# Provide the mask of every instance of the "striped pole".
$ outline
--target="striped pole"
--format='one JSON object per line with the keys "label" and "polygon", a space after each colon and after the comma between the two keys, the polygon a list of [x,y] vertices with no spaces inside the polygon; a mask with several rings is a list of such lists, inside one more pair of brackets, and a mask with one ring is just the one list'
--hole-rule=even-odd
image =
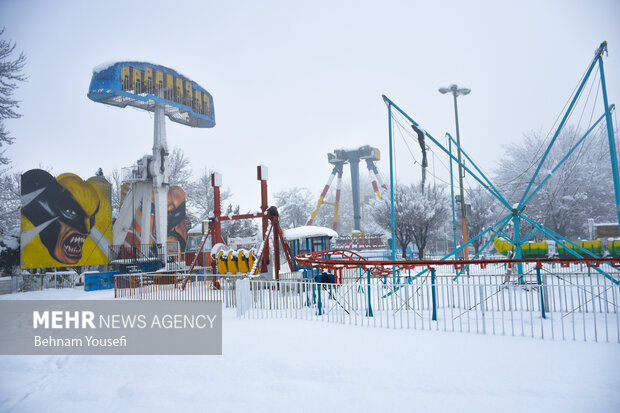
{"label": "striped pole", "polygon": [[315,218],[318,213],[321,206],[324,202],[326,196],[330,188],[332,182],[338,171],[338,167],[335,166],[319,198],[316,209],[311,213],[311,216],[306,225],[311,226]]}
{"label": "striped pole", "polygon": [[338,225],[339,221],[339,207],[341,192],[342,177],[343,173],[342,169],[339,169],[338,173],[338,177],[336,187],[336,196],[334,206],[334,211],[333,230],[337,232]]}

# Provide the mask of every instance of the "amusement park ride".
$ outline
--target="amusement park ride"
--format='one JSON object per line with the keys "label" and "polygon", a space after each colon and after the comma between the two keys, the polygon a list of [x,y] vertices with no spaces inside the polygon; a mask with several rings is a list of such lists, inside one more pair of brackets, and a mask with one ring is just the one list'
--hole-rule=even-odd
{"label": "amusement park ride", "polygon": [[[175,268],[163,259],[167,271],[127,271],[113,275],[115,297],[164,300],[219,301],[236,309],[238,317],[271,316],[319,319],[341,323],[369,324],[392,326],[409,327],[409,318],[434,330],[454,328],[457,322],[461,331],[479,331],[479,317],[482,334],[487,331],[518,334],[524,335],[529,327],[534,338],[534,314],[540,321],[540,337],[544,338],[549,328],[554,339],[554,323],[565,339],[564,319],[571,315],[573,340],[582,332],[586,341],[586,321],[593,326],[593,338],[598,341],[597,317],[602,318],[607,342],[618,321],[617,302],[608,300],[608,293],[614,298],[619,284],[620,240],[603,253],[599,243],[571,241],[541,224],[525,212],[526,206],[552,176],[605,119],[611,159],[617,214],[620,222],[620,183],[611,114],[614,106],[608,104],[602,58],[608,46],[604,42],[597,50],[594,58],[567,105],[567,109],[541,158],[532,160],[537,166],[518,203],[512,203],[491,181],[451,135],[447,134],[447,148],[390,99],[383,95],[388,112],[390,176],[389,189],[379,178],[375,164],[380,158],[379,151],[369,146],[348,150],[337,150],[327,156],[333,170],[307,225],[282,232],[277,209],[269,206],[267,196],[267,169],[259,165],[257,175],[261,189],[261,209],[253,213],[223,216],[220,203],[221,175],[213,174],[211,178],[214,202],[212,212],[191,244],[200,245],[190,262]],[[164,117],[191,127],[211,127],[215,125],[211,95],[194,82],[165,67],[135,62],[121,62],[95,71],[88,96],[95,101],[122,107],[132,106],[155,113],[155,126],[153,152],[141,158],[129,177],[131,190],[125,197],[113,234],[114,244],[142,248],[162,247],[167,241],[168,178],[166,167],[167,148],[164,127]],[[434,144],[449,157],[451,181],[454,162],[494,197],[506,210],[503,218],[457,247],[453,193],[452,202],[455,249],[439,260],[396,260],[394,198],[393,127],[400,127],[412,136],[414,132],[422,150],[422,178],[428,163],[425,150]],[[392,260],[370,258],[373,254],[359,253],[352,244],[343,249],[330,242],[338,233],[328,228],[311,226],[322,204],[334,205],[333,229],[337,229],[343,165],[350,164],[353,195],[355,229],[360,230],[359,164],[363,159],[374,176],[373,189],[380,200],[384,195],[380,189],[389,190],[392,225]],[[597,119],[591,118],[586,132],[556,165],[550,168],[544,163],[572,113],[586,105],[579,99],[597,63],[603,97],[603,114]],[[223,244],[222,222],[240,219],[260,219],[262,224],[262,242],[257,250],[232,249]],[[531,242],[538,233],[537,239],[548,238],[557,245],[558,256],[544,256],[544,244]],[[471,259],[459,259],[458,253],[479,239],[484,244]],[[493,243],[499,252],[515,251],[506,259],[480,256]],[[281,247],[292,271],[279,277]],[[326,202],[327,192],[337,176],[336,202]],[[583,327],[575,322],[575,312],[583,313]],[[453,155],[452,145],[465,157]],[[287,243],[296,255],[291,257]],[[600,109],[600,101],[592,109]]]}
{"label": "amusement park ride", "polygon": [[[167,166],[168,149],[165,128],[165,116],[175,122],[191,127],[210,128],[215,126],[215,121],[212,96],[201,86],[170,68],[145,62],[124,61],[102,66],[94,70],[89,90],[88,97],[94,101],[124,108],[130,106],[154,113],[154,134],[152,154],[144,155],[122,180],[131,186],[123,198],[118,218],[113,225],[113,247],[126,248],[131,254],[149,257],[152,249],[158,251],[155,258],[163,260],[163,265],[167,265],[168,207],[169,176]],[[256,258],[252,252],[223,250],[218,246],[217,263],[213,260],[214,274],[216,266],[222,272],[237,272],[239,268],[244,269],[251,261],[251,274],[267,272],[269,259],[269,234],[273,231],[274,256],[276,280],[280,265],[280,243],[292,268],[291,259],[279,226],[277,209],[268,207],[267,190],[267,168],[259,165],[256,176],[261,183],[261,211],[253,214],[221,216],[220,196],[221,174],[212,174],[212,185],[214,192],[214,203],[212,216],[208,223],[209,228],[202,241],[199,251],[203,249],[208,236],[212,237],[211,246],[224,245],[221,233],[221,222],[231,220],[262,218],[263,242]],[[194,270],[200,254],[196,254],[191,264],[190,273]],[[153,219],[150,212],[151,201],[154,205]]]}
{"label": "amusement park ride", "polygon": [[[602,256],[600,242],[584,241],[572,241],[541,224],[524,212],[529,201],[596,128],[605,119],[610,153],[617,214],[620,223],[620,181],[611,112],[616,108],[608,103],[602,55],[607,52],[607,43],[603,42],[595,52],[594,57],[569,102],[561,120],[534,172],[519,202],[511,205],[507,199],[452,137],[447,133],[449,148],[444,146],[390,99],[383,94],[383,98],[388,110],[390,158],[390,194],[392,213],[392,260],[369,260],[352,251],[344,250],[321,251],[297,255],[296,260],[299,265],[326,271],[334,271],[338,280],[338,273],[347,268],[357,268],[379,276],[384,276],[406,270],[422,269],[416,275],[406,277],[409,284],[416,278],[430,272],[433,277],[435,265],[453,265],[456,273],[454,280],[467,271],[472,263],[484,268],[493,262],[517,267],[519,282],[524,283],[523,264],[535,260],[538,273],[543,262],[558,263],[563,267],[576,263],[580,263],[599,273],[616,285],[620,285],[620,281],[604,268],[607,264],[611,270],[620,267],[620,240],[610,240],[609,255]],[[425,137],[449,156],[451,172],[453,162],[465,170],[507,210],[507,214],[494,224],[456,248],[456,234],[454,250],[439,260],[395,260],[394,232],[393,125],[397,114],[406,120],[416,134],[421,145]],[[599,71],[604,113],[588,126],[586,133],[579,139],[556,165],[550,168],[546,176],[539,176],[545,161],[583,93],[586,84],[597,64]],[[559,257],[549,257],[545,255],[532,255],[536,249],[543,251],[542,247],[530,241],[539,233],[556,244]],[[513,251],[514,255],[504,260],[479,259],[481,255],[494,241],[499,252]],[[471,260],[458,260],[458,253],[478,239],[487,240]],[[452,144],[461,151],[471,167],[452,153]],[[319,207],[337,170],[337,164],[319,202]],[[524,236],[521,231],[527,225],[530,229]],[[398,291],[398,287],[386,294],[384,298]],[[512,233],[506,229],[510,224],[513,228]],[[455,217],[453,204],[453,222]]]}
{"label": "amusement park ride", "polygon": [[[585,140],[600,123],[605,119],[610,152],[617,213],[620,223],[620,179],[618,175],[618,162],[611,116],[614,105],[608,104],[602,56],[607,52],[607,43],[603,42],[595,52],[595,55],[578,86],[563,116],[519,202],[511,205],[507,199],[452,137],[449,133],[446,134],[451,148],[447,149],[425,130],[424,135],[449,156],[451,165],[455,162],[464,169],[504,207],[508,213],[494,224],[441,259],[443,262],[453,256],[457,260],[457,253],[479,238],[487,236],[488,240],[471,260],[476,260],[498,236],[512,244],[519,275],[523,274],[522,262],[524,246],[537,234],[541,234],[556,242],[559,248],[563,248],[577,260],[600,259],[596,254],[581,245],[566,238],[526,215],[524,211],[529,201],[568,158]],[[538,180],[542,167],[556,141],[584,90],[585,85],[598,63],[604,112],[596,121],[592,123],[586,132],[554,167],[550,169],[546,176]],[[396,112],[409,122],[415,131],[421,126],[384,94],[383,99],[388,109],[389,127],[390,155],[392,151],[392,127],[393,117]],[[463,154],[473,168],[468,167],[452,153],[451,145],[455,145]],[[504,230],[509,224],[513,224],[514,232],[513,238]],[[531,228],[525,236],[521,235],[521,230],[526,224]],[[595,270],[610,278],[604,271],[596,267]],[[460,276],[467,268],[461,268],[456,277]],[[392,161],[390,157],[391,184],[392,182]],[[619,280],[612,279],[617,285]],[[392,217],[394,206],[392,200]],[[426,272],[422,271],[418,276]]]}
{"label": "amusement park ride", "polygon": [[[609,142],[617,213],[620,222],[620,181],[611,113],[615,106],[608,104],[602,56],[608,49],[605,41],[600,46],[575,92],[519,203],[511,204],[451,135],[447,133],[449,148],[444,146],[388,97],[382,96],[388,110],[390,157],[390,196],[392,212],[392,240],[394,244],[393,124],[395,115],[404,118],[413,129],[424,152],[426,138],[449,156],[451,171],[453,161],[462,168],[497,200],[506,210],[506,215],[441,259],[445,263],[454,263],[457,278],[475,261],[486,266],[489,260],[480,260],[479,256],[496,238],[508,242],[498,249],[515,251],[509,261],[517,265],[519,275],[523,275],[522,264],[525,250],[533,250],[529,243],[537,233],[549,238],[574,257],[574,262],[597,263],[593,268],[618,285],[617,281],[598,266],[604,262],[615,267],[620,265],[618,258],[601,258],[581,244],[571,241],[541,224],[524,212],[529,201],[567,159],[585,140],[604,119]],[[166,167],[167,149],[164,126],[164,115],[174,121],[193,127],[211,127],[215,125],[212,99],[208,92],[194,82],[165,67],[136,62],[119,62],[95,72],[88,96],[94,101],[122,107],[133,106],[155,113],[155,127],[153,152],[141,159],[130,178],[131,189],[123,205],[148,204],[154,198],[155,220],[154,231],[150,231],[149,214],[143,214],[141,220],[140,244],[166,244],[166,218],[168,181]],[[344,165],[350,164],[354,207],[354,229],[360,230],[359,163],[364,159],[369,170],[375,177],[372,183],[374,192],[381,199],[380,189],[388,189],[378,175],[375,163],[380,159],[379,151],[369,145],[350,150],[336,150],[327,157],[333,169],[307,224],[311,226],[321,206],[327,204],[334,206],[333,229],[337,230],[341,183]],[[269,236],[272,232],[275,264],[279,269],[279,243],[288,254],[278,223],[277,209],[268,207],[266,191],[266,168],[258,167],[258,178],[261,182],[261,211],[253,214],[223,217],[219,208],[219,190],[222,178],[216,174],[212,177],[215,199],[213,215],[209,222],[209,229],[202,241],[203,246],[208,236],[212,238],[213,248],[223,242],[221,235],[221,222],[230,219],[262,219],[263,242],[249,274],[254,275],[260,265],[260,272],[265,272],[269,253]],[[576,105],[592,72],[598,64],[604,112],[588,129],[563,158],[544,177],[540,176],[543,164]],[[396,248],[393,243],[391,261],[368,261],[345,252],[323,251],[297,257],[297,264],[335,270],[352,265],[363,269],[375,268],[384,274],[404,268],[428,267],[409,280],[426,273],[432,267],[432,261],[397,261],[394,256]],[[114,228],[114,244],[125,243],[136,212],[128,207],[122,209]],[[247,258],[243,252],[219,254],[216,260],[226,261],[227,266],[220,267],[220,272],[229,268],[245,268],[247,263],[239,264],[239,253],[243,260]],[[471,260],[458,260],[458,253],[478,239],[487,240]],[[335,176],[337,180],[335,203],[327,202],[325,199]],[[469,165],[452,153],[452,144],[463,154]],[[530,228],[527,234],[520,233],[526,226]],[[286,254],[292,269],[291,257]],[[514,231],[505,229],[511,225]]]}
{"label": "amusement park ride", "polygon": [[[375,162],[380,161],[380,151],[376,148],[367,145],[354,149],[340,149],[328,154],[328,162],[334,166],[330,176],[319,198],[316,209],[312,213],[306,225],[311,226],[322,205],[326,204],[334,206],[333,230],[337,232],[338,226],[341,185],[344,165],[349,164],[350,166],[353,201],[354,221],[354,230],[361,231],[360,194],[359,165],[361,160],[365,160],[368,170],[375,177],[372,181],[373,191],[380,200],[382,199],[378,182],[383,190],[388,190],[387,186],[383,183],[376,167]],[[337,180],[335,202],[327,202],[325,199],[329,191],[331,184],[337,175]]]}
{"label": "amusement park ride", "polygon": [[[268,170],[266,166],[261,165],[257,166],[257,178],[261,183],[261,201],[260,212],[236,215],[221,216],[221,206],[220,189],[222,185],[222,176],[218,173],[212,173],[211,180],[214,196],[214,206],[213,213],[208,221],[208,230],[204,231],[198,252],[191,264],[189,272],[191,274],[199,260],[199,254],[203,251],[207,241],[211,238],[212,249],[210,253],[213,258],[211,264],[214,275],[216,267],[220,274],[247,274],[251,277],[261,274],[266,274],[271,272],[269,268],[269,245],[270,235],[272,235],[274,252],[273,272],[275,280],[279,279],[280,263],[280,249],[281,247],[291,269],[293,266],[292,257],[283,237],[282,231],[279,225],[279,216],[276,206],[269,207],[267,186]],[[244,249],[233,250],[225,246],[221,226],[223,221],[254,219],[261,219],[263,240],[257,252],[252,249],[248,251]],[[208,257],[202,259],[205,263],[209,261]]]}
{"label": "amusement park ride", "polygon": [[[149,249],[153,240],[156,245],[165,245],[167,241],[167,226],[169,177],[167,167],[168,148],[165,127],[165,115],[171,120],[191,127],[210,128],[215,125],[212,97],[207,91],[195,82],[166,67],[143,62],[130,62],[126,61],[96,68],[91,81],[88,96],[93,101],[124,108],[130,106],[154,113],[154,133],[152,153],[142,157],[124,180],[130,184],[130,190],[124,197],[118,217],[113,227],[113,245],[120,246],[126,243],[127,233],[139,231],[139,245]],[[135,225],[136,205],[142,205],[139,225]],[[154,224],[152,229],[150,209],[151,199],[154,205]],[[164,263],[166,260],[166,248],[163,248]]]}

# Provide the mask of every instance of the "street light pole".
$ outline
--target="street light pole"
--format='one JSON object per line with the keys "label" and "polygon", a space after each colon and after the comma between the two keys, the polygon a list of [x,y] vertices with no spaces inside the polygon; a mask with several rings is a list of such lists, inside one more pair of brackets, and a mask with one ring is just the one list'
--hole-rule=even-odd
{"label": "street light pole", "polygon": [[[457,149],[457,155],[459,163],[458,167],[459,175],[460,198],[463,241],[463,245],[468,242],[466,207],[464,195],[464,187],[463,182],[464,174],[462,166],[461,153],[461,149],[458,114],[458,110],[457,97],[460,95],[465,95],[469,94],[471,90],[466,88],[459,88],[455,83],[448,88],[439,88],[439,92],[443,94],[450,92],[452,93],[454,101],[455,121],[456,125]],[[467,261],[469,258],[468,247],[464,247],[464,257]]]}

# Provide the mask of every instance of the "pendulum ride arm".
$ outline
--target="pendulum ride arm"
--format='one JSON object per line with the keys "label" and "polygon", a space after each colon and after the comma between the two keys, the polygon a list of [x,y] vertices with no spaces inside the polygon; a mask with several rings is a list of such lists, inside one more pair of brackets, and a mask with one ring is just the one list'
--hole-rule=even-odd
{"label": "pendulum ride arm", "polygon": [[388,187],[382,179],[380,173],[379,175],[377,171],[376,177],[379,184],[379,186],[381,190],[386,192],[390,189]]}
{"label": "pendulum ride arm", "polygon": [[[367,168],[374,178],[371,183],[372,185],[373,190],[379,200],[382,200],[380,189],[378,182],[380,182],[378,171],[375,164],[374,160],[370,159],[366,159]],[[386,185],[382,185],[382,187],[384,186]]]}
{"label": "pendulum ride arm", "polygon": [[337,163],[334,167],[330,176],[322,192],[318,201],[316,209],[311,213],[311,216],[306,225],[311,226],[318,213],[321,206],[325,201],[325,198],[329,190],[335,176],[340,172],[340,175],[342,175],[342,163]]}
{"label": "pendulum ride arm", "polygon": [[335,202],[333,203],[334,209],[334,217],[333,222],[332,229],[337,232],[338,225],[339,221],[339,208],[341,191],[342,177],[343,174],[342,165],[340,165],[340,169],[338,171],[336,189],[336,193]]}

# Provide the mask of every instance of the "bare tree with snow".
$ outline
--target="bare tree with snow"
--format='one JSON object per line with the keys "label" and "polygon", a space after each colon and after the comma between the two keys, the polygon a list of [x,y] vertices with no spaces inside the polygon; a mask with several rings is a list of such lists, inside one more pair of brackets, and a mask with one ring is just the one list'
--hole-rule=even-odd
{"label": "bare tree with snow", "polygon": [[[13,143],[14,139],[4,125],[4,120],[21,118],[21,114],[16,111],[19,107],[19,102],[13,98],[13,93],[17,89],[18,83],[27,80],[26,76],[22,74],[26,62],[26,58],[22,51],[17,57],[13,58],[16,45],[10,41],[0,38],[0,148]],[[7,165],[9,160],[5,155],[5,149],[0,149],[0,165]],[[4,32],[4,28],[0,30],[0,37]]]}
{"label": "bare tree with snow", "polygon": [[[495,223],[500,217],[501,207],[491,194],[482,187],[467,190],[467,195],[466,200],[471,206],[471,211],[467,217],[467,229],[470,240],[476,236]],[[474,247],[474,254],[478,254],[482,245],[487,240],[482,237],[472,241],[470,245]],[[458,228],[463,228],[459,224]]]}
{"label": "bare tree with snow", "polygon": [[178,147],[174,147],[167,159],[167,166],[169,177],[169,181],[170,185],[177,185],[187,191],[190,185],[192,174],[190,167],[190,162],[182,149]]}
{"label": "bare tree with snow", "polygon": [[[527,204],[525,213],[540,222],[545,226],[569,238],[587,237],[587,222],[589,217],[599,222],[615,222],[616,216],[614,201],[609,150],[604,124],[594,132],[566,161],[559,169],[549,176],[550,172],[584,134],[573,128],[566,128],[560,135],[548,156],[535,183],[535,186],[548,176],[548,180]],[[496,182],[511,204],[519,201],[527,185],[547,146],[545,139],[537,134],[531,133],[525,136],[524,142],[510,146],[496,173]],[[527,226],[522,230],[527,231]]]}
{"label": "bare tree with snow", "polygon": [[279,222],[283,228],[292,228],[305,225],[311,213],[315,207],[315,202],[312,195],[308,189],[304,188],[295,187],[290,189],[278,192],[274,195],[279,213]]}
{"label": "bare tree with snow", "polygon": [[111,198],[110,200],[112,212],[113,217],[117,216],[120,210],[120,205],[122,186],[122,178],[119,169],[114,169],[110,175],[106,176],[107,181],[111,183]]}
{"label": "bare tree with snow", "polygon": [[[394,191],[395,227],[395,238],[402,250],[402,258],[406,258],[406,248],[413,241],[418,249],[418,258],[423,259],[425,250],[430,237],[437,232],[448,217],[448,200],[442,187],[428,185],[422,193],[421,185],[397,186]],[[373,201],[371,209],[371,215],[375,223],[386,231],[391,233],[391,209],[389,200]]]}
{"label": "bare tree with snow", "polygon": [[[256,236],[258,231],[257,222],[259,222],[252,219],[245,219],[241,220],[229,220],[222,223],[222,238],[227,241],[229,238],[238,237],[249,237]],[[225,210],[223,215],[240,215],[240,205],[233,206],[230,203]]]}
{"label": "bare tree with snow", "polygon": [[[197,179],[191,182],[186,192],[187,198],[188,212],[192,213],[196,222],[200,222],[208,219],[209,214],[213,212],[214,198],[213,189],[211,185],[211,176],[214,171],[205,168]],[[221,189],[220,193],[221,203],[223,204],[230,196],[230,191],[226,189]]]}
{"label": "bare tree with snow", "polygon": [[0,268],[3,273],[10,274],[13,268],[19,264],[19,239],[20,217],[20,174],[11,173],[9,166],[10,160],[5,156],[6,146],[13,143],[14,139],[5,126],[4,121],[8,119],[16,119],[22,117],[17,111],[20,103],[12,97],[18,86],[18,82],[26,81],[26,76],[22,74],[26,61],[26,56],[22,53],[14,57],[16,45],[9,41],[1,38],[4,32],[4,27],[0,32],[0,177]]}

